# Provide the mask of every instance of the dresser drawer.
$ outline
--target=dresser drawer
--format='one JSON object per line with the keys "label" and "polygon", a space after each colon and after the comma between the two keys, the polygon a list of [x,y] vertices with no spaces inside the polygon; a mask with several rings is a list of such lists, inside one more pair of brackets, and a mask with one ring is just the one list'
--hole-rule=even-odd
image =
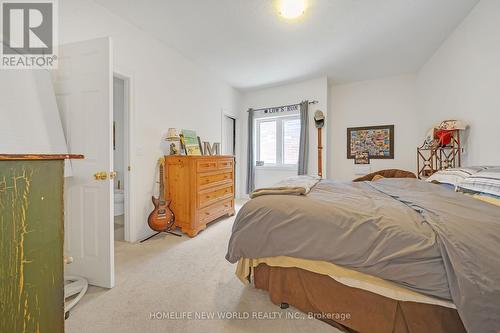
{"label": "dresser drawer", "polygon": [[219,161],[215,160],[205,159],[201,160],[198,160],[196,164],[197,166],[197,171],[199,172],[214,171],[218,169],[218,167]]}
{"label": "dresser drawer", "polygon": [[232,185],[228,186],[221,186],[213,188],[208,189],[203,191],[200,191],[198,195],[198,207],[202,208],[210,205],[216,202],[233,197],[234,190]]}
{"label": "dresser drawer", "polygon": [[233,168],[233,159],[224,159],[226,160],[221,160],[217,161],[217,168],[220,170],[229,169],[227,170],[232,170]]}
{"label": "dresser drawer", "polygon": [[233,171],[221,170],[216,172],[204,173],[199,173],[197,176],[197,183],[200,190],[210,187],[227,184],[233,184]]}
{"label": "dresser drawer", "polygon": [[204,224],[208,223],[224,215],[229,213],[233,213],[234,202],[233,199],[229,199],[204,208],[199,211],[199,223]]}

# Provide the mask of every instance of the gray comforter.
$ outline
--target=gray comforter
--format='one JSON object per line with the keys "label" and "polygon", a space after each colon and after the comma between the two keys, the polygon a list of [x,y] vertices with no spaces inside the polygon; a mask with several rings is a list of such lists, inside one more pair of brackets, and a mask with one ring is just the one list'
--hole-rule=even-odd
{"label": "gray comforter", "polygon": [[479,333],[500,332],[500,208],[442,188],[436,185],[412,179],[385,179],[377,182],[345,183],[322,181],[306,196],[265,196],[254,199],[245,204],[239,212],[234,225],[226,257],[228,261],[235,263],[241,258],[284,256],[327,261],[397,283],[418,292],[453,301],[468,332]]}

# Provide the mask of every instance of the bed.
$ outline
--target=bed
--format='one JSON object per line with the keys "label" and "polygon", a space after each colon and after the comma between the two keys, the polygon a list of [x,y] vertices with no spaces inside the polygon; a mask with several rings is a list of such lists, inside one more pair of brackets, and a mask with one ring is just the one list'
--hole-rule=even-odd
{"label": "bed", "polygon": [[500,332],[500,207],[415,179],[383,179],[376,182],[345,183],[322,180],[305,196],[275,195],[258,197],[247,202],[238,213],[229,243],[226,259],[237,264],[237,275],[243,281],[252,281],[256,287],[268,291],[274,304],[288,303],[347,332],[373,333],[378,332]]}

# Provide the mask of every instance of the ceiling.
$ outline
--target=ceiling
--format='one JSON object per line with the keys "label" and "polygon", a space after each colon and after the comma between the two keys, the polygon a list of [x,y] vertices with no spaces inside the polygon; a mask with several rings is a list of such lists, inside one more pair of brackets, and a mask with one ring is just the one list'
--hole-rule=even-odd
{"label": "ceiling", "polygon": [[199,65],[206,68],[236,88],[247,89],[286,83],[319,76],[328,76],[329,80],[338,83],[350,82],[406,73],[416,72],[469,12],[479,0],[308,0],[308,8],[304,16],[296,20],[287,20],[277,16],[275,0],[93,0],[162,41]]}

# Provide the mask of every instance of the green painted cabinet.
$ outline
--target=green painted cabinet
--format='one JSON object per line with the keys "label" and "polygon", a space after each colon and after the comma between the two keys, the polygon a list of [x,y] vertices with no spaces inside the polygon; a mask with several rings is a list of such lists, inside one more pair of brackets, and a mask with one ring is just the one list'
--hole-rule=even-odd
{"label": "green painted cabinet", "polygon": [[2,159],[0,154],[0,333],[55,333],[64,332],[64,294],[63,249],[64,228],[63,221],[63,187],[64,159]]}

